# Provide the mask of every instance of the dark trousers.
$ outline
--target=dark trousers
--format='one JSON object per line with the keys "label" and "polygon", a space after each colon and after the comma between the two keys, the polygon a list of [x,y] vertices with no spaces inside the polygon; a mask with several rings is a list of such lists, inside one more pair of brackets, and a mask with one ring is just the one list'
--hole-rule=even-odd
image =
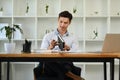
{"label": "dark trousers", "polygon": [[75,74],[79,76],[81,75],[81,68],[74,66],[72,62],[40,62],[40,64],[36,67],[34,69],[34,76],[35,76],[37,80],[73,80],[65,75],[68,71],[70,71]]}
{"label": "dark trousers", "polygon": [[[81,68],[79,68],[75,66],[74,66],[72,62],[45,62],[44,64],[44,68],[47,75],[52,76],[50,75],[58,74],[56,75],[62,79],[60,80],[65,80],[63,79],[68,80],[74,80],[70,78],[65,75],[68,71],[70,71],[75,74],[79,76],[81,75]],[[52,73],[54,74],[51,74]]]}

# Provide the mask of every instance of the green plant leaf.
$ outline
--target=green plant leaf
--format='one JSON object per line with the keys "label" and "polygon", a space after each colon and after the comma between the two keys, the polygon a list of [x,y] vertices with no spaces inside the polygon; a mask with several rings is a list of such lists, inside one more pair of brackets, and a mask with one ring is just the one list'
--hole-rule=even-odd
{"label": "green plant leaf", "polygon": [[13,25],[13,27],[7,26],[2,27],[1,30],[0,28],[1,33],[4,28],[6,32],[6,34],[5,34],[7,38],[9,41],[10,43],[13,36],[14,38],[14,34],[13,34],[16,30],[16,29],[20,30],[20,31],[23,35],[23,30],[18,26],[20,25]]}

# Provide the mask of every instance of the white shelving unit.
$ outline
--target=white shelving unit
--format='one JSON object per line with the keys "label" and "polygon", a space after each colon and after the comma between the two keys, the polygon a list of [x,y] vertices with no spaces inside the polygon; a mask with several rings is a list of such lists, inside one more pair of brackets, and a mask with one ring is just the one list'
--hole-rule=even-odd
{"label": "white shelving unit", "polygon": [[[64,10],[67,10],[73,14],[73,19],[71,24],[69,28],[69,31],[74,34],[78,36],[80,48],[83,51],[100,51],[102,48],[104,38],[106,33],[120,33],[120,4],[119,6],[120,0],[0,0],[0,9],[3,8],[3,11],[1,15],[0,16],[0,24],[5,23],[10,24],[8,25],[17,24],[21,24],[22,30],[23,28],[24,34],[21,38],[17,37],[16,36],[13,40],[16,44],[16,52],[21,52],[23,43],[25,38],[31,41],[32,41],[32,49],[36,49],[40,48],[40,46],[42,39],[45,34],[54,30],[57,26],[58,13]],[[86,78],[86,79],[93,80],[93,78],[98,80],[98,76],[94,77],[92,76],[96,75],[96,70],[100,78],[99,79],[101,80],[101,77],[103,77],[103,75],[101,71],[101,64],[88,64],[84,63],[80,64],[80,63],[76,65],[82,66],[83,69],[82,74],[83,72],[82,76]],[[15,63],[13,68],[16,75],[20,73],[18,68],[22,69],[22,67],[17,65],[23,64],[21,65],[25,65],[26,64],[19,63]],[[0,52],[4,52],[4,43],[8,41],[4,38],[0,38]],[[98,33],[98,37],[94,39],[95,35],[93,32],[93,31],[97,31]],[[20,79],[16,79],[14,75],[13,76],[12,80],[18,80]],[[48,6],[48,13],[46,13],[46,6]],[[27,5],[29,7],[28,12],[29,13],[26,13],[27,9]],[[33,67],[34,63],[30,64],[32,65],[29,64],[29,66]],[[73,13],[73,9],[76,9],[76,13]],[[117,73],[118,73],[116,69],[116,75],[114,76],[118,76]]]}

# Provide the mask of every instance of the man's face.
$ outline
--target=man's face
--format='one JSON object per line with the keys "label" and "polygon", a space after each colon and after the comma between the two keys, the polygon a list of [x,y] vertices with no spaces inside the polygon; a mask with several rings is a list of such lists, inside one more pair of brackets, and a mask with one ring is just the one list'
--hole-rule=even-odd
{"label": "man's face", "polygon": [[63,31],[66,31],[70,23],[69,18],[64,17],[60,17],[58,20],[58,28]]}

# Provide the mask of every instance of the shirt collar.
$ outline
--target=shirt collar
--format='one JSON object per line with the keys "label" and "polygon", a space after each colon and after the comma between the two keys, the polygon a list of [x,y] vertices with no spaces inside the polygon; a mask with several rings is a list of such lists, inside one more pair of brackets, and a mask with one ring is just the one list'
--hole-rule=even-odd
{"label": "shirt collar", "polygon": [[[58,35],[60,34],[56,28],[54,32],[57,36]],[[68,31],[62,36],[69,36],[69,32]]]}

